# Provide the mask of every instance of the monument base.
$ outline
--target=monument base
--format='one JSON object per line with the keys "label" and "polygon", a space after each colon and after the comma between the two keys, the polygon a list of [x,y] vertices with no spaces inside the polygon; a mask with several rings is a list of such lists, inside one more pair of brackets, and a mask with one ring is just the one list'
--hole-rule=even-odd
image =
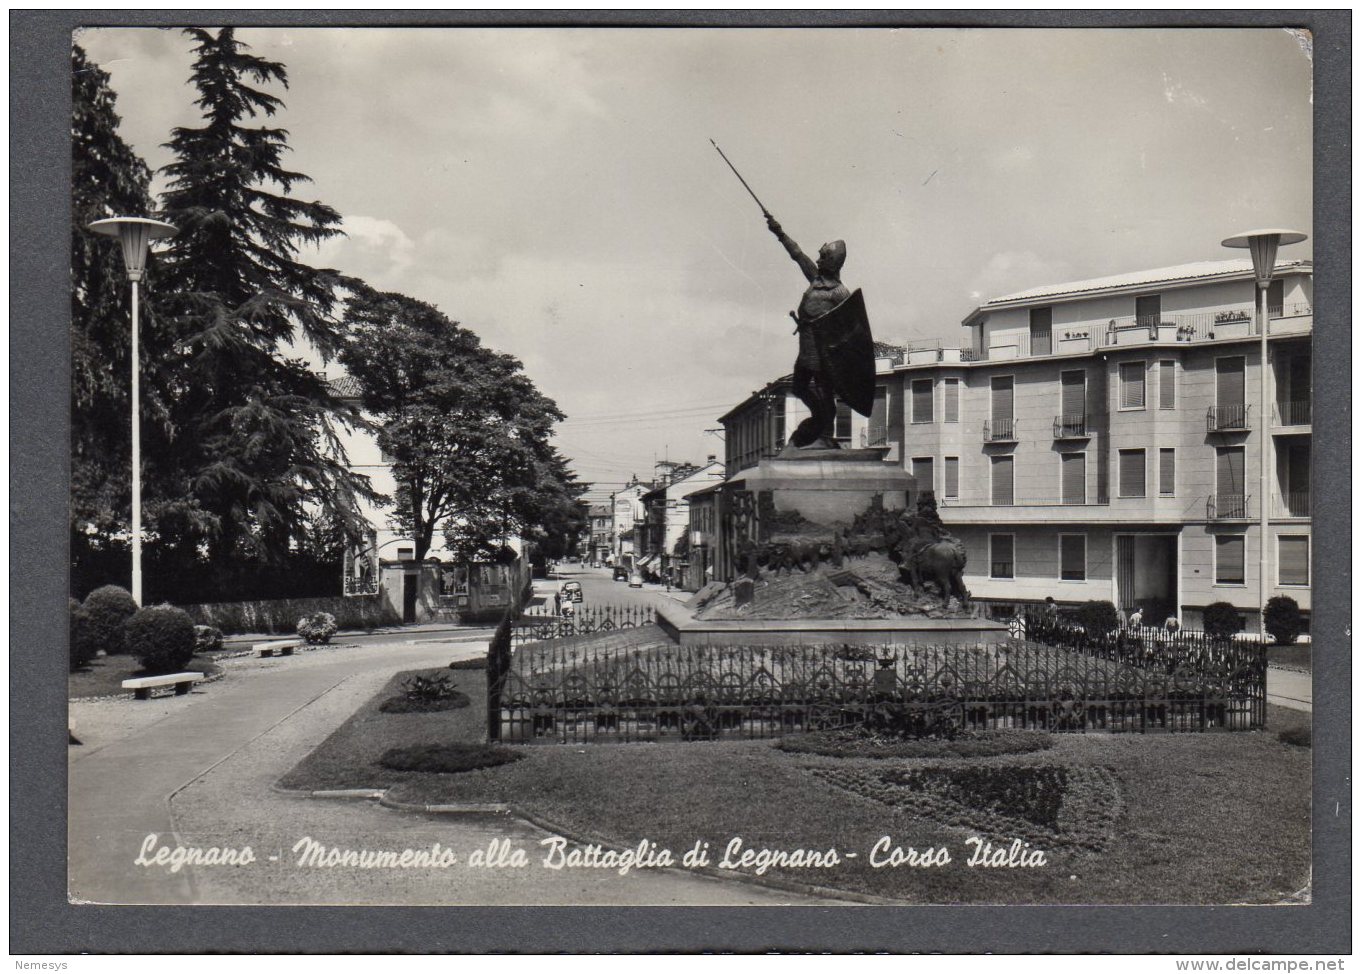
{"label": "monument base", "polygon": [[762,619],[725,620],[699,620],[684,606],[677,604],[657,608],[657,626],[680,646],[843,645],[865,646],[946,645],[984,645],[1004,642],[1009,637],[1006,624],[982,618],[903,618],[819,620],[815,619],[776,620]]}

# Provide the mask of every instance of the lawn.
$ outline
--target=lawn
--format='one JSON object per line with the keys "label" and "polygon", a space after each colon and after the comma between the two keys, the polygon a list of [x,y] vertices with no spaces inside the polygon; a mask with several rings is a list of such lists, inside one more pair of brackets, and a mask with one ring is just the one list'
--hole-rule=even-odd
{"label": "lawn", "polygon": [[[137,658],[131,655],[121,654],[97,658],[80,670],[69,674],[68,681],[68,699],[80,699],[125,694],[131,698],[133,692],[120,687],[123,680],[145,675]],[[200,672],[210,675],[220,672],[220,668],[209,658],[195,655],[185,667],[185,671]]]}
{"label": "lawn", "polygon": [[1312,658],[1311,643],[1298,643],[1290,645],[1273,645],[1267,647],[1267,659],[1269,664],[1312,671]]}
{"label": "lawn", "polygon": [[[389,715],[377,710],[408,674],[400,674],[280,782],[291,789],[386,787],[393,799],[422,804],[502,802],[577,839],[631,848],[644,838],[681,854],[698,840],[710,842],[714,865],[733,837],[749,848],[837,850],[841,862],[830,868],[775,866],[766,877],[914,903],[1271,903],[1296,892],[1309,881],[1310,749],[1281,743],[1276,734],[1288,726],[1308,726],[1308,715],[1270,707],[1266,731],[1179,735],[1057,735],[1050,750],[983,758],[846,759],[781,751],[770,741],[524,747],[525,758],[510,765],[460,774],[390,772],[375,763],[388,747],[484,740],[483,674],[469,670],[454,675],[473,706],[434,714]],[[1046,865],[1029,868],[969,867],[970,835],[1008,844],[1014,836],[1046,850]],[[870,852],[883,835],[902,848],[950,848],[951,863],[933,868],[872,867]]]}

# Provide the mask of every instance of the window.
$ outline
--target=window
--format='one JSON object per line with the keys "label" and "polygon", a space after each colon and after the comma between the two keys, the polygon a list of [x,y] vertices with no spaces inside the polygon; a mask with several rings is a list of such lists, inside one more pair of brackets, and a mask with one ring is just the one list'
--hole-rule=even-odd
{"label": "window", "polygon": [[1278,536],[1278,585],[1309,585],[1309,536]]}
{"label": "window", "polygon": [[1216,537],[1216,547],[1215,580],[1217,584],[1245,584],[1245,537],[1241,535],[1222,535]]}
{"label": "window", "polygon": [[1061,373],[1061,397],[1060,410],[1065,428],[1082,424],[1085,430],[1086,401],[1086,370],[1068,370]]}
{"label": "window", "polygon": [[933,409],[933,379],[918,379],[912,381],[911,389],[912,399],[912,423],[917,424],[934,422]]}
{"label": "window", "polygon": [[1284,291],[1284,279],[1276,279],[1271,282],[1268,288],[1267,301],[1269,316],[1278,316],[1282,314]]}
{"label": "window", "polygon": [[775,430],[775,448],[780,450],[784,447],[786,439],[786,399],[781,395],[776,398],[773,409]]}
{"label": "window", "polygon": [[957,498],[959,493],[959,458],[946,456],[944,460],[944,471],[945,479],[944,490],[946,498]]}
{"label": "window", "polygon": [[1247,500],[1245,486],[1245,455],[1243,446],[1217,448],[1216,467],[1216,511],[1219,517],[1247,517]]}
{"label": "window", "polygon": [[888,407],[888,389],[884,386],[876,386],[869,422],[867,445],[881,445],[887,443]]}
{"label": "window", "polygon": [[919,492],[930,491],[934,493],[934,488],[933,457],[914,457],[913,462],[913,475],[916,480],[916,487]]}
{"label": "window", "polygon": [[990,536],[990,577],[996,579],[1011,579],[1015,577],[1014,568],[1014,536],[1009,534],[995,534]]}
{"label": "window", "polygon": [[1145,363],[1141,361],[1121,363],[1119,369],[1120,402],[1119,409],[1124,410],[1141,410],[1145,408]]}
{"label": "window", "polygon": [[1149,295],[1136,298],[1136,305],[1135,312],[1138,325],[1155,328],[1161,320],[1161,295]]}
{"label": "window", "polygon": [[1060,579],[1066,581],[1086,581],[1086,536],[1081,534],[1060,534],[1059,542]]}
{"label": "window", "polygon": [[1242,357],[1216,358],[1216,392],[1215,423],[1212,429],[1243,429],[1247,427],[1247,408],[1245,402],[1245,359]]}
{"label": "window", "polygon": [[1086,457],[1083,452],[1061,454],[1061,490],[1063,503],[1079,505],[1086,503]]}
{"label": "window", "polygon": [[1176,360],[1161,360],[1158,368],[1159,382],[1159,409],[1166,410],[1176,409]]}
{"label": "window", "polygon": [[1014,504],[1014,469],[1013,456],[996,456],[991,458],[991,503],[995,506],[1010,506]]}
{"label": "window", "polygon": [[944,423],[958,423],[960,410],[960,380],[956,378],[945,378],[944,383]]}
{"label": "window", "polygon": [[1052,354],[1052,308],[1032,308],[1029,313],[1030,333],[1030,352],[1032,356]]}
{"label": "window", "polygon": [[849,441],[851,438],[852,409],[848,404],[837,401],[834,434],[836,440]]}
{"label": "window", "polygon": [[990,440],[1006,440],[1014,437],[1014,376],[996,376],[991,379],[991,415]]}
{"label": "window", "polygon": [[1171,496],[1175,494],[1175,448],[1160,448],[1159,453],[1159,494],[1163,496]]}
{"label": "window", "polygon": [[1119,497],[1146,497],[1145,475],[1146,471],[1145,449],[1119,450]]}

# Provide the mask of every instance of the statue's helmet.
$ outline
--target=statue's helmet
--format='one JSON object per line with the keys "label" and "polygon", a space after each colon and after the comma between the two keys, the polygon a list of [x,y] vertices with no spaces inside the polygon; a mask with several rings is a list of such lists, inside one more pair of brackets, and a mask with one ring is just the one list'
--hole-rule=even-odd
{"label": "statue's helmet", "polygon": [[820,250],[818,265],[824,272],[839,273],[846,260],[846,246],[843,240],[835,240],[824,244]]}

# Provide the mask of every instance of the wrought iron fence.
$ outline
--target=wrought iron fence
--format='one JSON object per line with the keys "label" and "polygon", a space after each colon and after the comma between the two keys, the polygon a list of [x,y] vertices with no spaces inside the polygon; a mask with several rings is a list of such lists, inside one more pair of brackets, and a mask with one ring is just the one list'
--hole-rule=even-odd
{"label": "wrought iron fence", "polygon": [[1088,416],[1084,413],[1055,415],[1053,426],[1053,438],[1057,439],[1076,438],[1084,438],[1089,436]]}
{"label": "wrought iron fence", "polygon": [[599,647],[587,642],[543,643],[517,650],[495,696],[501,741],[561,743],[770,738],[792,733],[858,725],[887,711],[908,724],[949,725],[963,730],[1032,729],[1067,732],[1182,732],[1260,728],[1265,717],[1265,657],[1260,649],[1221,641],[1094,640],[1035,620],[1035,638],[978,646],[678,646],[664,641],[633,648]]}
{"label": "wrought iron fence", "polygon": [[606,604],[590,605],[571,604],[571,613],[555,612],[549,604],[528,609],[513,623],[512,644],[517,646],[532,642],[562,639],[637,627],[655,621],[655,609],[648,605],[619,606]]}
{"label": "wrought iron fence", "polygon": [[1016,440],[1017,422],[1014,418],[1007,419],[999,418],[994,418],[983,422],[983,442],[1012,442]]}
{"label": "wrought iron fence", "polygon": [[1273,417],[1276,425],[1285,426],[1311,425],[1311,400],[1302,401],[1278,401],[1273,404]]}
{"label": "wrought iron fence", "polygon": [[1206,505],[1206,516],[1208,520],[1233,519],[1245,519],[1250,517],[1250,507],[1251,495],[1240,493],[1217,493],[1208,495]]}

